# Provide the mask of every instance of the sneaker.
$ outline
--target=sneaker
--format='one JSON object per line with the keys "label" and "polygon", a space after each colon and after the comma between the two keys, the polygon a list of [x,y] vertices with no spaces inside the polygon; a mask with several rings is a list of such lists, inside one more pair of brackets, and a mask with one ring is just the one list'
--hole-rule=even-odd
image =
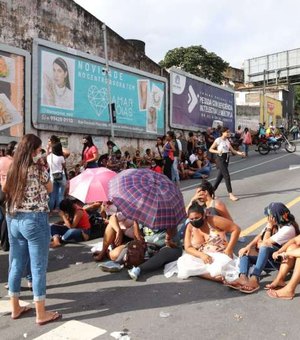
{"label": "sneaker", "polygon": [[117,272],[121,271],[124,266],[116,262],[112,261],[109,261],[99,264],[100,269],[105,272],[109,272],[114,273],[112,272]]}
{"label": "sneaker", "polygon": [[132,269],[128,270],[128,273],[131,279],[135,281],[137,280],[140,274],[140,270],[141,271],[139,267],[133,267]]}

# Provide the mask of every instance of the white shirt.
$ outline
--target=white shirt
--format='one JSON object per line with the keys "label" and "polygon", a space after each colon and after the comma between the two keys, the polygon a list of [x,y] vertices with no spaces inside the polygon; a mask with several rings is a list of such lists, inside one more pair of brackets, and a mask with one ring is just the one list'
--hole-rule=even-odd
{"label": "white shirt", "polygon": [[65,164],[65,160],[63,156],[59,156],[55,155],[52,153],[50,153],[47,157],[47,162],[49,166],[50,171],[50,175],[54,173],[63,172],[63,165]]}
{"label": "white shirt", "polygon": [[196,161],[198,160],[198,156],[194,155],[196,154],[191,154],[189,158],[190,164],[192,164]]}
{"label": "white shirt", "polygon": [[228,153],[230,150],[230,143],[228,139],[224,139],[220,137],[219,137],[215,140],[217,145],[217,150],[221,153]]}
{"label": "white shirt", "polygon": [[287,225],[280,228],[277,233],[276,233],[272,236],[270,238],[272,241],[280,245],[282,245],[284,244],[296,236],[295,229],[292,225]]}

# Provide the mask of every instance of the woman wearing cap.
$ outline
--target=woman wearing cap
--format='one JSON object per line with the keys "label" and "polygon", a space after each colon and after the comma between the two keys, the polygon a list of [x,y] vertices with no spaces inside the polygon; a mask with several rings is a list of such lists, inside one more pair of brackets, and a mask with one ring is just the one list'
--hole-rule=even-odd
{"label": "woman wearing cap", "polygon": [[[294,216],[290,212],[288,208],[282,203],[278,202],[274,202],[265,208],[265,214],[268,222],[263,231],[265,236],[263,241],[258,246],[258,255],[251,255],[250,253],[252,246],[258,242],[259,235],[245,247],[239,250],[240,264],[239,279],[233,282],[224,284],[232,288],[239,290],[244,293],[252,293],[259,290],[260,286],[259,282],[260,276],[263,270],[277,270],[279,266],[272,257],[272,254],[292,238],[299,234],[299,227],[295,220]],[[249,269],[251,265],[255,265],[251,274],[249,276]]]}
{"label": "woman wearing cap", "polygon": [[233,201],[237,201],[238,199],[234,194],[233,196],[230,175],[228,169],[229,160],[230,156],[230,152],[234,154],[239,155],[245,158],[245,154],[242,152],[234,150],[230,143],[229,138],[231,134],[230,130],[226,127],[221,127],[221,137],[217,138],[212,145],[208,151],[213,154],[217,154],[216,160],[216,164],[218,169],[218,174],[214,186],[214,190],[216,191],[223,178],[224,178],[229,197]]}

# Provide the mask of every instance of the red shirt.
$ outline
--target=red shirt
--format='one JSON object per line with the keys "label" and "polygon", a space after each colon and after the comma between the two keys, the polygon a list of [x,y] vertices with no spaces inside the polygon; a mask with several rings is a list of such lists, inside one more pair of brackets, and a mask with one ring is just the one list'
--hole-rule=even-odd
{"label": "red shirt", "polygon": [[94,146],[88,147],[84,150],[83,157],[83,161],[86,162],[91,159],[94,158],[94,154],[98,152],[97,147],[93,145]]}
{"label": "red shirt", "polygon": [[87,230],[91,228],[90,222],[89,220],[89,216],[87,212],[83,209],[80,207],[76,206],[76,211],[78,210],[82,210],[83,214],[79,222],[77,227],[82,229]]}

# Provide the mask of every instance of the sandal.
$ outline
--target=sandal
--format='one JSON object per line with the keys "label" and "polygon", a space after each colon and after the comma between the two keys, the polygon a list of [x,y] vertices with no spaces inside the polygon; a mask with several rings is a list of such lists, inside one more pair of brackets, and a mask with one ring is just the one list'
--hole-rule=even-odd
{"label": "sandal", "polygon": [[238,282],[232,281],[234,282],[230,282],[224,281],[223,284],[227,287],[237,290],[239,290],[244,286]]}
{"label": "sandal", "polygon": [[277,291],[273,289],[271,289],[267,291],[268,296],[275,299],[290,300],[292,300],[294,297],[294,295],[288,296],[279,296]]}
{"label": "sandal", "polygon": [[260,286],[254,287],[249,286],[245,285],[240,289],[240,292],[248,294],[251,294],[260,289]]}
{"label": "sandal", "polygon": [[62,318],[62,314],[58,313],[59,312],[54,312],[51,318],[43,321],[36,321],[37,324],[41,326],[46,324],[52,322],[56,321]]}

